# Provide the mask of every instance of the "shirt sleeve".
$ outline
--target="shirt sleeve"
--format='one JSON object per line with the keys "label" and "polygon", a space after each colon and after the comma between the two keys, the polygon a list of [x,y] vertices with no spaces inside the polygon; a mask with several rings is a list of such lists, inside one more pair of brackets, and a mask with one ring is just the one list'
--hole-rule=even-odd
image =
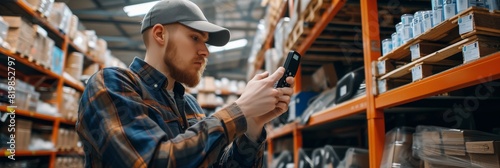
{"label": "shirt sleeve", "polygon": [[246,121],[240,109],[229,106],[202,120],[174,138],[168,140],[164,130],[147,115],[156,111],[143,101],[140,95],[140,88],[138,82],[134,81],[130,71],[107,68],[95,75],[90,79],[81,100],[79,110],[79,117],[76,128],[84,145],[86,160],[86,167],[192,167],[208,167],[218,161],[224,148],[232,141],[250,141],[240,138],[246,130]]}

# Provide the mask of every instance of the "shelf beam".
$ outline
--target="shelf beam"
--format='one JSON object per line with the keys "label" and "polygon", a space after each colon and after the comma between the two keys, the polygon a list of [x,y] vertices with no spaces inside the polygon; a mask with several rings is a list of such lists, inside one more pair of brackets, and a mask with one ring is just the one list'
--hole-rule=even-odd
{"label": "shelf beam", "polygon": [[364,112],[366,109],[367,105],[366,100],[366,96],[361,96],[347,102],[342,103],[336,106],[332,107],[320,112],[316,113],[311,116],[309,121],[306,127],[309,127],[318,125],[330,122],[344,118],[353,115]]}
{"label": "shelf beam", "polygon": [[[376,97],[375,102],[377,109],[385,109],[431,96],[441,93],[447,92],[474,85],[498,79],[500,78],[500,69],[496,68],[500,63],[500,52],[495,53],[475,61],[462,65],[456,67],[413,83],[391,90]],[[479,75],[478,72],[482,72]]]}

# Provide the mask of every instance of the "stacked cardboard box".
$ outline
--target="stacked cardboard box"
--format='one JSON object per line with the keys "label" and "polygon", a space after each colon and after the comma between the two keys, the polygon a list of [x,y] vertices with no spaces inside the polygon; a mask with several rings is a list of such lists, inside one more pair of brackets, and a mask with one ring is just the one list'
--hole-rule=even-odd
{"label": "stacked cardboard box", "polygon": [[56,158],[55,168],[84,168],[84,161],[82,157],[66,156],[62,157],[60,156]]}
{"label": "stacked cardboard box", "polygon": [[62,150],[74,150],[78,148],[78,144],[79,140],[78,134],[72,129],[68,129],[60,128],[58,133],[58,137],[56,145],[56,148]]}
{"label": "stacked cardboard box", "polygon": [[64,71],[74,78],[74,79],[79,80],[81,79],[83,68],[84,55],[81,53],[77,52],[73,52],[69,55],[68,55],[64,69]]}
{"label": "stacked cardboard box", "polygon": [[32,9],[36,11],[41,13],[44,16],[49,16],[54,2],[54,0],[25,0]]}
{"label": "stacked cardboard box", "polygon": [[3,44],[6,40],[8,31],[9,30],[9,26],[7,22],[5,21],[4,20],[2,16],[0,16],[0,46],[3,46]]}
{"label": "stacked cardboard box", "polygon": [[79,21],[78,17],[76,15],[72,15],[71,17],[69,26],[68,31],[69,29],[68,34],[69,38],[73,40],[73,38],[74,40],[78,31],[78,27]]}
{"label": "stacked cardboard box", "polygon": [[68,6],[65,3],[61,2],[55,2],[52,7],[48,21],[55,27],[57,28],[64,33],[69,33],[70,23],[71,21],[72,13]]}
{"label": "stacked cardboard box", "polygon": [[34,29],[37,32],[35,38],[31,51],[31,56],[39,63],[45,67],[50,67],[52,62],[52,50],[54,45],[54,41],[50,38],[47,36],[47,32],[41,27],[35,24]]}
{"label": "stacked cardboard box", "polygon": [[26,56],[30,54],[31,47],[33,43],[35,36],[35,32],[32,26],[32,24],[26,21],[22,18],[17,16],[3,16],[3,19],[7,22],[9,26],[9,30],[7,34],[7,42],[9,43],[11,51],[18,52]]}
{"label": "stacked cardboard box", "polygon": [[15,132],[16,144],[16,150],[27,150],[30,144],[31,140],[31,128],[33,123],[29,120],[20,119],[16,119],[16,128]]}
{"label": "stacked cardboard box", "polygon": [[79,101],[81,94],[81,93],[76,91],[75,89],[68,87],[63,87],[63,100],[60,105],[60,112],[62,117],[73,121],[76,121],[78,110]]}
{"label": "stacked cardboard box", "polygon": [[97,61],[99,63],[105,63],[105,59],[107,50],[107,42],[104,40],[100,38],[98,38],[96,42],[96,44],[94,48],[90,48],[90,44],[89,46],[90,50],[90,56],[92,56],[96,62]]}

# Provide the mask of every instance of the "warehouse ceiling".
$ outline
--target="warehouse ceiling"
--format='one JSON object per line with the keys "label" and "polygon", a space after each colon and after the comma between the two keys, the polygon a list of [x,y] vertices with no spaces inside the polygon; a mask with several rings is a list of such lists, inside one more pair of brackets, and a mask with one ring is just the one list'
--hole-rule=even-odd
{"label": "warehouse ceiling", "polygon": [[[211,53],[206,70],[204,75],[214,76],[218,78],[224,77],[242,80],[246,79],[247,59],[249,55],[252,42],[259,21],[264,15],[264,8],[260,6],[261,0],[191,0],[200,7],[209,21],[228,28],[231,32],[231,40],[245,39],[248,40],[247,46],[242,48],[219,52],[215,53]],[[145,51],[140,30],[140,22],[144,16],[128,17],[123,10],[124,6],[153,1],[151,0],[55,0],[58,2],[65,2],[79,19],[84,28],[90,30],[95,30],[98,36],[108,42],[108,49],[110,49],[113,55],[128,65],[132,61],[134,57],[144,58]]]}

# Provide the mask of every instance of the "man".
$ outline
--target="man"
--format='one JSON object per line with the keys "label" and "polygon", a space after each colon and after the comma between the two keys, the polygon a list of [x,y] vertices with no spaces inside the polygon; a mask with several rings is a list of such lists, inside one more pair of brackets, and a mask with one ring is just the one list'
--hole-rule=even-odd
{"label": "man", "polygon": [[[257,167],[261,167],[266,135],[263,125],[286,111],[293,90],[289,88],[274,89],[273,84],[284,74],[284,69],[280,68],[273,74],[264,73],[256,75],[247,85],[244,92],[235,102],[210,116],[205,117],[195,98],[185,92],[183,84],[192,87],[198,84],[204,69],[209,53],[205,43],[220,46],[227,44],[230,35],[228,30],[208,22],[200,9],[192,2],[185,0],[164,0],[155,5],[144,17],[141,30],[146,48],[145,61],[136,58],[128,69],[106,68],[98,72],[90,79],[82,97],[79,108],[79,116],[76,129],[84,145],[86,167]],[[290,76],[286,81],[293,86],[294,80]]]}

